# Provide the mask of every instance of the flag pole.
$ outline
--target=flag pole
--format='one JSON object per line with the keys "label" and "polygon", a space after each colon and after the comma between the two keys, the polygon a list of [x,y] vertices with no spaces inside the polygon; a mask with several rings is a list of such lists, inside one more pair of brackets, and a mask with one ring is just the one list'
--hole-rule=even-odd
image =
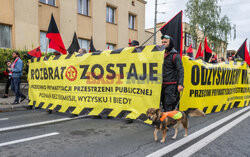
{"label": "flag pole", "polygon": [[46,49],[45,56],[47,59],[47,52],[48,48],[49,38],[46,43]]}
{"label": "flag pole", "polygon": [[144,42],[141,46],[145,46],[143,45],[146,44],[152,37],[156,36],[156,35],[160,30],[160,29],[157,31]]}

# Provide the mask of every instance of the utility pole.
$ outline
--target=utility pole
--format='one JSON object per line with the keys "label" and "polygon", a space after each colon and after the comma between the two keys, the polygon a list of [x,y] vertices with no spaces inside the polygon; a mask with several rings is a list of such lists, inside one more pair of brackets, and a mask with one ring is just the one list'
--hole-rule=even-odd
{"label": "utility pole", "polygon": [[155,15],[154,28],[154,35],[155,33],[154,38],[154,45],[156,45],[156,32],[157,18],[157,0],[155,0]]}

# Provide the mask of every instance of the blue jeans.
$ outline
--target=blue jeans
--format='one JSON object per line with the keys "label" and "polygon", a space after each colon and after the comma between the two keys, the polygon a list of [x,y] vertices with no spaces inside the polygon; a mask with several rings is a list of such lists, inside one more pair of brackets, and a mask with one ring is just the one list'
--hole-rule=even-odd
{"label": "blue jeans", "polygon": [[13,77],[11,81],[11,88],[12,90],[15,94],[15,102],[19,102],[19,98],[21,97],[25,97],[25,95],[20,92],[20,84],[21,80],[20,77]]}

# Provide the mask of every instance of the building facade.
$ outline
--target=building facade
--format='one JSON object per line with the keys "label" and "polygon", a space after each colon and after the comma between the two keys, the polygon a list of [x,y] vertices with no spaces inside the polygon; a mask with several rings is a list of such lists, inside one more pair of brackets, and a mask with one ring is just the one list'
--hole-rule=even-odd
{"label": "building facade", "polygon": [[[204,35],[203,31],[199,30],[197,32],[197,37],[192,37],[192,35],[190,33],[190,26],[188,23],[185,22],[184,21],[182,26],[183,30],[183,42],[182,48],[183,46],[183,51],[187,51],[187,50],[192,43],[193,53],[195,57],[198,50],[200,42],[202,41],[202,51],[204,48],[204,43],[203,38],[204,40]],[[214,51],[214,47],[211,43],[209,46],[213,52],[213,54],[217,54],[218,57],[226,57],[227,55],[226,51],[227,49],[227,44],[226,42],[222,42],[221,46],[219,47],[219,51],[217,52]],[[162,35],[160,31],[156,34],[156,44],[159,45],[161,44],[161,35]],[[161,28],[165,23],[157,23],[157,30]],[[146,30],[153,33],[154,29],[152,28]],[[209,43],[209,38],[208,41]]]}
{"label": "building facade", "polygon": [[51,16],[53,14],[66,49],[68,48],[72,40],[74,32],[76,32],[78,37],[80,46],[87,49],[89,48],[89,42],[92,36],[95,48],[99,50],[103,50],[107,48],[114,49],[128,46],[129,39],[141,42],[145,41],[152,33],[145,31],[145,8],[146,2],[143,0],[24,0],[0,0],[0,47],[3,48],[26,49],[31,49],[40,45],[43,52],[46,48],[46,32],[48,28]]}

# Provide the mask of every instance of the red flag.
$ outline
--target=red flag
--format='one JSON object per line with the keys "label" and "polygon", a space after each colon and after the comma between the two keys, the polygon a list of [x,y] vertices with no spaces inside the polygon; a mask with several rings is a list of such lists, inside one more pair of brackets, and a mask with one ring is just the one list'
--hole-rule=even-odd
{"label": "red flag", "polygon": [[48,29],[48,31],[46,36],[49,40],[50,38],[49,47],[50,48],[54,49],[56,50],[63,54],[67,54],[67,52],[65,48],[64,44],[61,37],[57,26],[55,20],[53,16],[53,15],[52,13],[50,23]]}
{"label": "red flag", "polygon": [[203,49],[201,54],[202,56],[203,58],[204,56],[204,49]]}
{"label": "red flag", "polygon": [[244,58],[244,60],[250,67],[250,58],[249,53],[247,47],[247,38],[245,41],[241,46],[237,52],[237,56],[238,54],[243,60]]}
{"label": "red flag", "polygon": [[109,51],[109,44],[107,48]]}
{"label": "red flag", "polygon": [[195,58],[196,59],[199,57],[203,57],[203,53],[201,49],[201,42],[200,44]]}
{"label": "red flag", "polygon": [[205,61],[208,62],[212,55],[212,51],[209,47],[207,43],[207,39],[205,36],[204,49],[205,57]]}
{"label": "red flag", "polygon": [[182,57],[182,44],[183,40],[182,39],[183,35],[182,30],[182,23],[183,11],[181,11],[169,21],[163,26],[160,29],[160,30],[162,34],[163,35],[167,35],[173,38],[174,44],[174,48],[179,52],[181,57]]}
{"label": "red flag", "polygon": [[193,53],[192,44],[191,44],[188,49],[187,51],[187,55],[190,57],[193,57]]}
{"label": "red flag", "polygon": [[35,57],[41,57],[42,56],[41,53],[40,46],[26,53],[29,55]]}
{"label": "red flag", "polygon": [[129,39],[129,43],[128,44],[130,48],[132,45],[130,37]]}

